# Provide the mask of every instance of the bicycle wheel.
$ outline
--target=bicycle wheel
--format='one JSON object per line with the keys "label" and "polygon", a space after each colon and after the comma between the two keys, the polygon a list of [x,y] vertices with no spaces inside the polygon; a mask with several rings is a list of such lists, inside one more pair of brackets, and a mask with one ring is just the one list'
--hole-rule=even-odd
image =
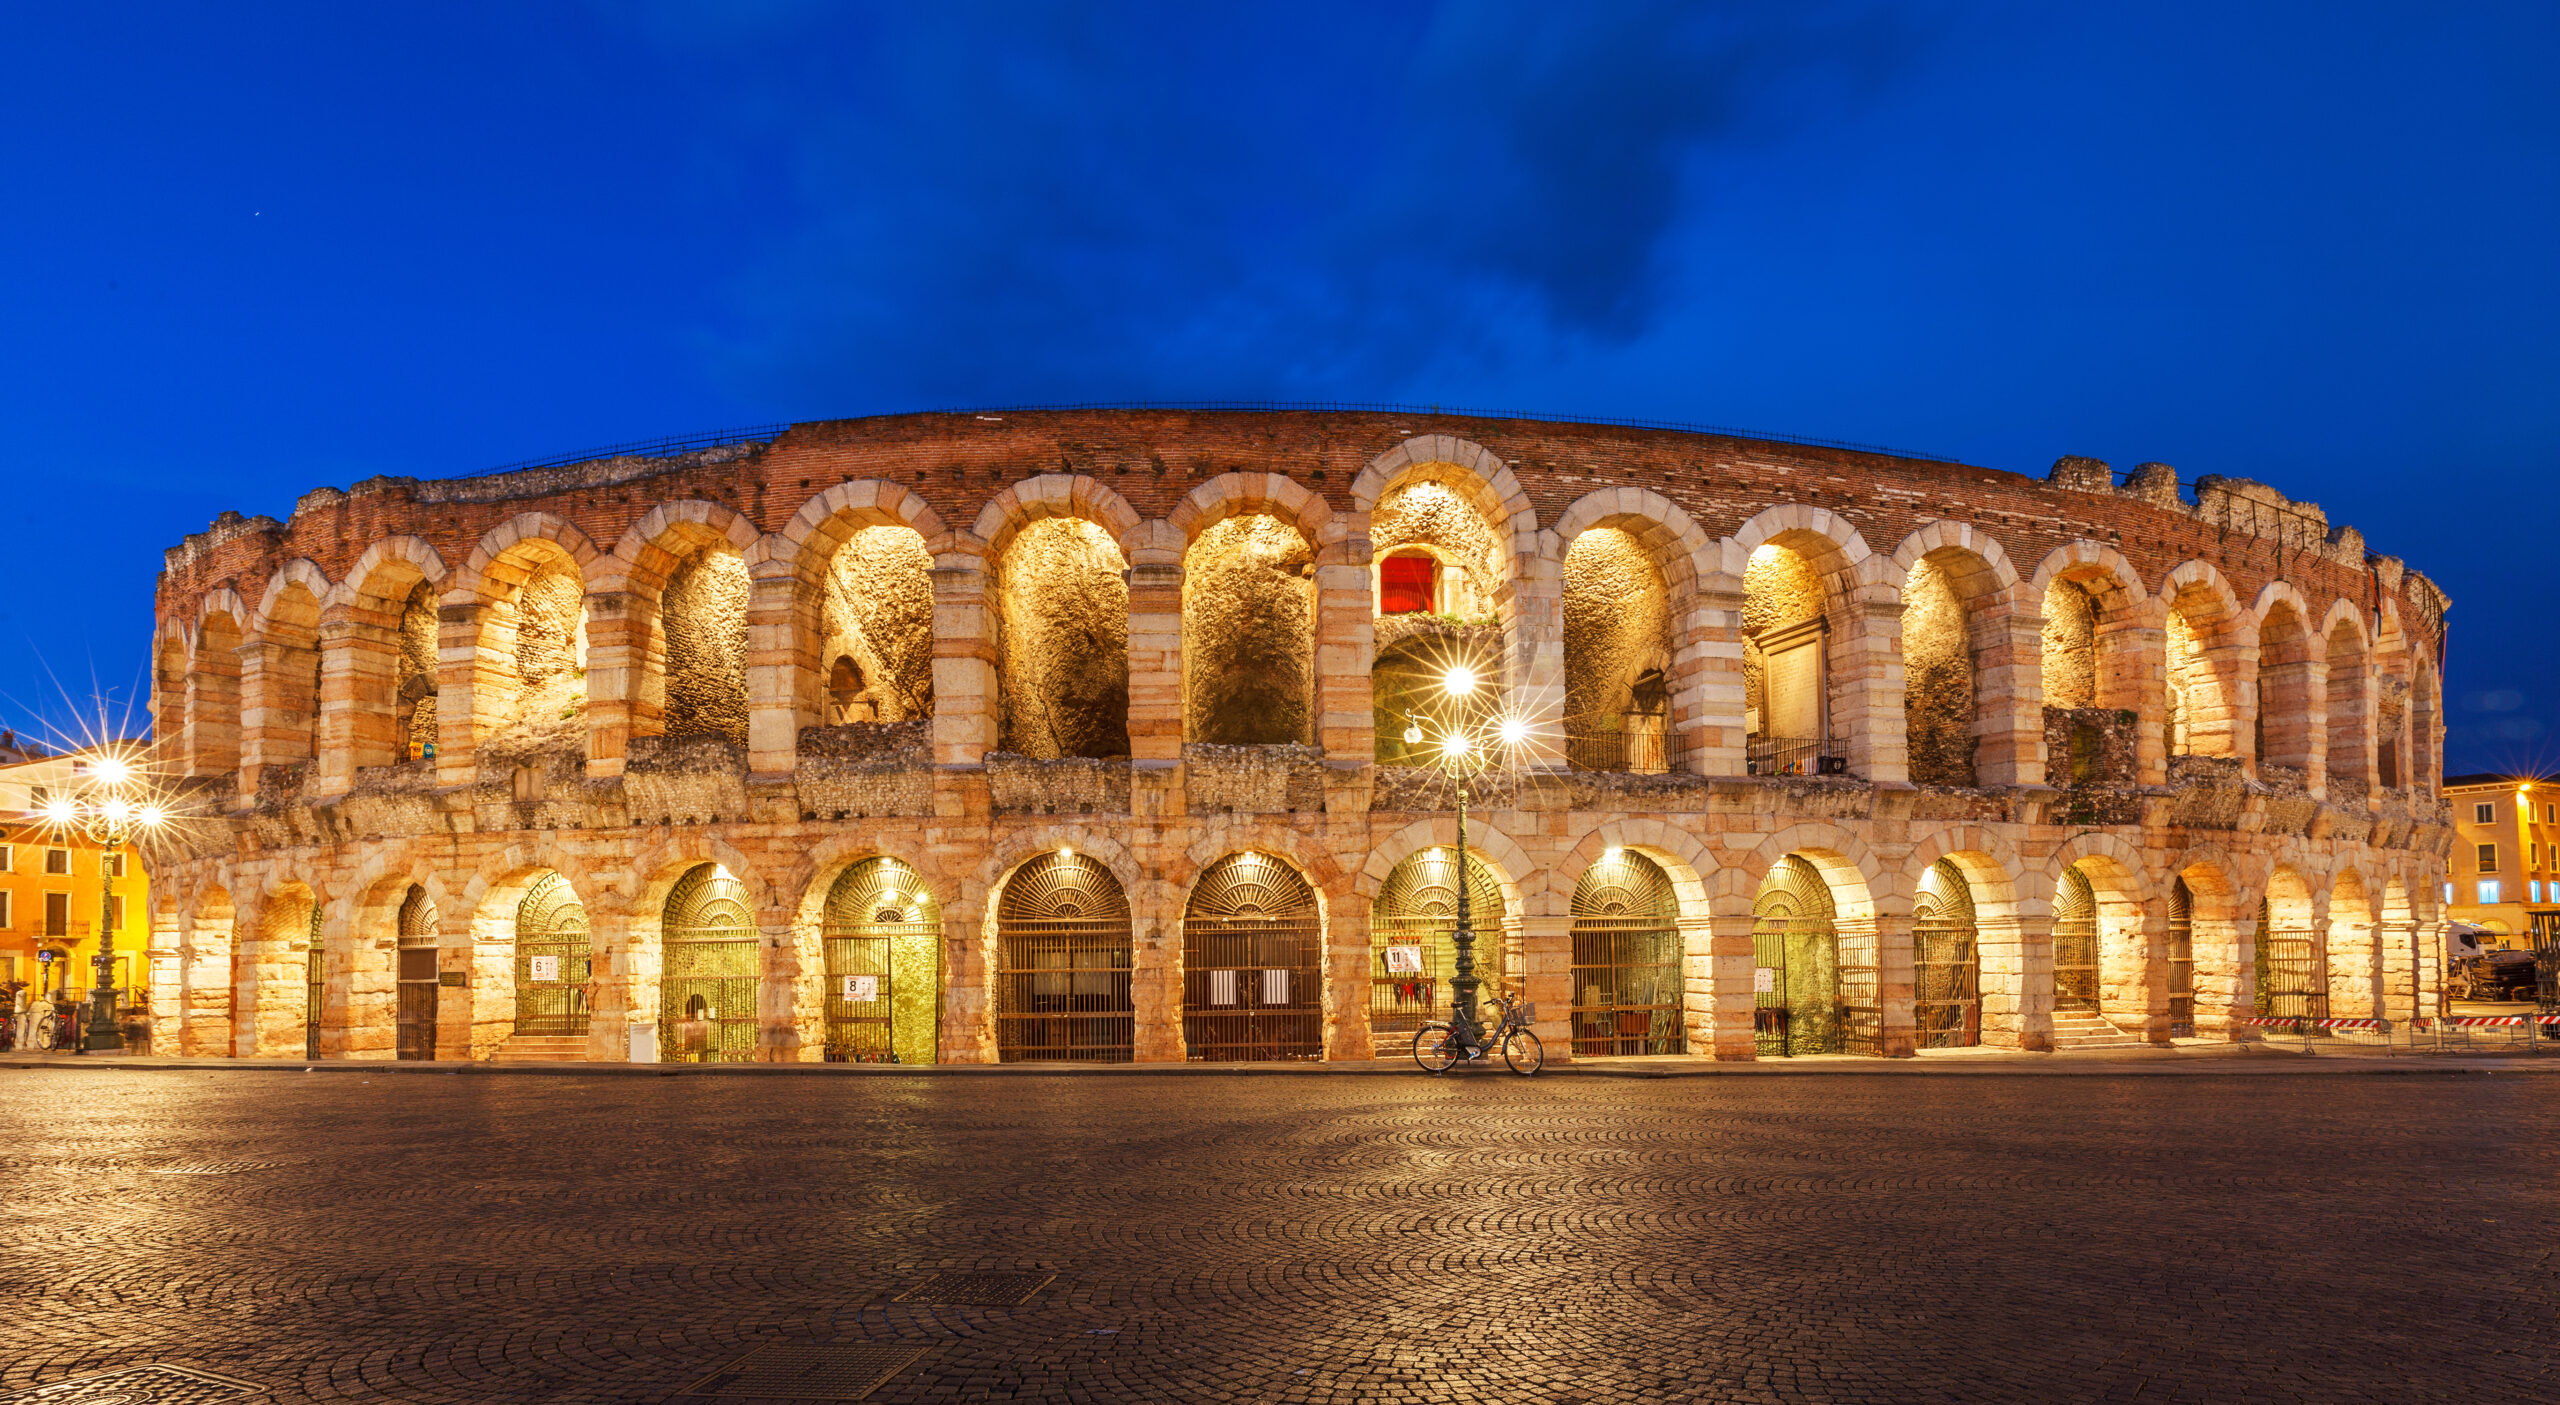
{"label": "bicycle wheel", "polygon": [[1533,1076],[1543,1065],[1543,1046],[1535,1032],[1525,1029],[1511,1031],[1503,1042],[1503,1054],[1506,1062],[1513,1072],[1522,1076]]}
{"label": "bicycle wheel", "polygon": [[1452,1030],[1446,1023],[1428,1023],[1417,1031],[1413,1043],[1413,1055],[1416,1062],[1425,1072],[1437,1075],[1445,1072],[1459,1060],[1463,1052]]}

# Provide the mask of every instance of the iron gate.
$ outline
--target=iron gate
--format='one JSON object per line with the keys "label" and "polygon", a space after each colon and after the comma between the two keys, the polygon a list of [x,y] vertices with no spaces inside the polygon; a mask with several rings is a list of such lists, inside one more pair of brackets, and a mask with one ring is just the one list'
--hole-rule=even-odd
{"label": "iron gate", "polygon": [[1217,1062],[1319,1059],[1322,1055],[1322,938],[1315,891],[1294,868],[1273,856],[1248,852],[1227,856],[1203,872],[1189,899],[1183,923],[1184,1037],[1189,1060]]}
{"label": "iron gate", "polygon": [[321,1058],[321,1039],[326,990],[326,975],[321,907],[315,895],[312,900],[306,959],[305,1058],[315,1060]]}
{"label": "iron gate", "polygon": [[[1445,1016],[1452,995],[1446,982],[1454,975],[1458,864],[1453,848],[1435,847],[1416,852],[1399,863],[1382,884],[1372,908],[1370,1015],[1374,1052],[1390,1057],[1408,1052],[1413,1034],[1427,1021]],[[1471,858],[1465,865],[1476,972],[1485,989],[1500,989],[1506,910],[1499,882],[1486,865]]]}
{"label": "iron gate", "polygon": [[1684,1053],[1682,947],[1676,894],[1666,873],[1648,857],[1625,850],[1611,850],[1585,872],[1572,897],[1572,1051],[1575,1057]]}
{"label": "iron gate", "polygon": [[1842,961],[1832,896],[1820,873],[1803,857],[1789,854],[1775,865],[1755,901],[1755,1046],[1762,1055],[1876,1051],[1881,1013],[1874,1003],[1875,969],[1871,962],[1850,967]]}
{"label": "iron gate", "polygon": [[673,886],[664,909],[659,1027],[660,1056],[663,1061],[748,1062],[756,1057],[759,942],[750,899],[742,883],[719,864],[705,863],[688,870]]}
{"label": "iron gate", "polygon": [[825,964],[825,1059],[837,1062],[933,1063],[936,1057],[940,991],[939,962],[941,923],[938,906],[918,875],[901,861],[883,856],[852,865],[832,885],[824,909],[822,932]]}
{"label": "iron gate", "polygon": [[2261,1016],[2302,1020],[2325,1018],[2328,1013],[2324,974],[2318,961],[2313,932],[2307,927],[2272,927],[2270,901],[2263,899],[2259,911],[2256,950],[2256,1011]]}
{"label": "iron gate", "polygon": [[2194,1037],[2196,1028],[2193,979],[2192,892],[2182,877],[2174,882],[2171,890],[2167,928],[2168,998],[2171,1037]]}
{"label": "iron gate", "polygon": [[2052,934],[2055,1010],[2100,1012],[2100,978],[2097,907],[2092,883],[2077,864],[2065,869],[2055,903]]}
{"label": "iron gate", "polygon": [[1132,915],[1124,891],[1107,867],[1087,856],[1061,851],[1029,861],[1007,882],[998,913],[997,1035],[1000,1061],[1049,1060],[1124,1062],[1133,1058],[1134,1021],[1131,984]]}
{"label": "iron gate", "polygon": [[1939,859],[1924,876],[1914,902],[1915,1041],[1920,1048],[1959,1048],[1979,1045],[1981,1025],[1980,973],[1975,909],[1967,880],[1951,859]]}
{"label": "iron gate", "polygon": [[398,915],[396,1056],[403,1060],[431,1061],[435,1058],[438,993],[438,916],[424,889],[413,885],[405,896]]}
{"label": "iron gate", "polygon": [[515,1032],[529,1035],[585,1036],[589,1025],[588,986],[593,969],[587,917],[573,889],[558,873],[546,871],[533,879],[516,911],[514,972],[516,1003]]}

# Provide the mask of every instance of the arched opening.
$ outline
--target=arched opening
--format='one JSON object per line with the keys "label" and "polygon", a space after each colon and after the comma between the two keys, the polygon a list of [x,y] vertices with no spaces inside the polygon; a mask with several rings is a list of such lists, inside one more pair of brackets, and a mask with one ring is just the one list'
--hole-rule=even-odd
{"label": "arched opening", "polygon": [[1565,702],[1563,722],[1567,760],[1575,769],[1653,774],[1675,769],[1676,735],[1670,714],[1671,615],[1665,578],[1648,550],[1630,532],[1603,525],[1577,534],[1564,559],[1562,599]]}
{"label": "arched opening", "polygon": [[998,952],[996,1029],[1000,1061],[1057,1060],[1127,1062],[1133,1058],[1134,1021],[1131,910],[1122,886],[1108,867],[1089,856],[1061,850],[1025,862],[1006,882],[996,911]]}
{"label": "arched opening", "polygon": [[664,905],[659,1040],[662,1060],[688,1062],[749,1062],[757,1055],[759,944],[752,900],[743,882],[717,863],[701,863],[687,870],[675,883]]}
{"label": "arched opening", "polygon": [[2101,974],[2098,911],[2095,889],[2087,874],[2076,864],[2064,870],[2054,901],[2052,939],[2055,1011],[2095,1013],[2100,1010]]}
{"label": "arched opening", "polygon": [[658,621],[664,665],[649,672],[643,700],[659,706],[641,708],[635,718],[634,734],[643,735],[641,719],[654,711],[658,718],[655,734],[669,738],[718,737],[741,749],[748,740],[748,706],[746,682],[747,615],[751,582],[741,553],[723,541],[698,545],[666,578]]}
{"label": "arched opening", "polygon": [[2327,988],[2331,1013],[2343,1018],[2375,1018],[2384,1014],[2377,997],[2382,983],[2375,936],[2375,915],[2365,884],[2355,869],[2340,872],[2333,886],[2326,949]]}
{"label": "arched opening", "polygon": [[516,1035],[552,1038],[582,1038],[589,1032],[592,955],[586,911],[570,884],[557,872],[546,870],[531,878],[516,909],[513,927],[515,1016],[513,1028]]}
{"label": "arched opening", "polygon": [[1801,854],[1781,857],[1762,884],[1753,904],[1754,938],[1755,1046],[1760,1056],[1850,1052],[1875,1053],[1880,1023],[1874,1010],[1852,1010],[1850,993],[1854,986],[1873,992],[1873,963],[1862,963],[1864,980],[1855,982],[1845,970],[1835,899],[1819,869]]}
{"label": "arched opening", "polygon": [[[1388,873],[1372,903],[1370,1021],[1376,1052],[1386,1058],[1409,1051],[1412,1035],[1425,1023],[1444,1016],[1453,994],[1448,983],[1456,975],[1456,934],[1461,863],[1455,847],[1435,846],[1408,855]],[[1510,914],[1498,875],[1478,856],[1470,854],[1463,865],[1475,972],[1485,990],[1498,990],[1504,973]]]}
{"label": "arched opening", "polygon": [[314,756],[319,709],[321,660],[317,630],[321,606],[318,597],[298,580],[278,589],[260,627],[243,674],[243,761],[257,769],[249,787],[263,795],[295,791]]}
{"label": "arched opening", "polygon": [[1982,1005],[1979,936],[1975,907],[1968,880],[1952,859],[1939,859],[1922,878],[1914,900],[1915,1043],[1925,1049],[1973,1047],[1981,1043]]}
{"label": "arched opening", "polygon": [[186,727],[190,752],[189,773],[198,776],[218,776],[236,772],[240,763],[242,712],[239,653],[243,638],[239,624],[231,615],[218,611],[207,614],[200,624],[187,681]]}
{"label": "arched opening", "polygon": [[2440,942],[2428,943],[2425,951],[2420,950],[2408,884],[2395,874],[2385,879],[2381,900],[2381,927],[2376,939],[2380,957],[2380,977],[2383,983],[2378,999],[2382,1007],[2376,1014],[2392,1018],[2417,1018],[2433,1003],[2438,987],[2436,979],[2426,973],[2443,971],[2443,955]]}
{"label": "arched opening", "polygon": [[566,752],[584,760],[587,648],[583,577],[573,556],[555,542],[535,537],[510,546],[483,574],[489,586],[473,683],[478,759],[484,773],[518,764],[533,753]]}
{"label": "arched opening", "polygon": [[422,579],[415,583],[401,605],[398,621],[391,756],[369,761],[360,758],[357,764],[389,764],[423,759],[434,755],[437,719],[438,615],[435,585]]}
{"label": "arched opening", "polygon": [[1407,731],[1417,718],[1438,718],[1462,727],[1479,727],[1492,717],[1497,690],[1480,686],[1462,698],[1450,698],[1444,681],[1450,669],[1461,666],[1481,679],[1493,675],[1493,627],[1457,628],[1416,616],[1417,628],[1380,647],[1371,670],[1376,761],[1389,765],[1428,765],[1433,760],[1430,729],[1422,741],[1407,741]]}
{"label": "arched opening", "polygon": [[1570,903],[1573,989],[1572,1036],[1574,1057],[1679,1054],[1685,1052],[1683,947],[1677,894],[1669,874],[1650,857],[1620,847],[1606,851],[1579,879]]}
{"label": "arched opening", "polygon": [[2272,878],[2258,910],[2258,938],[2255,950],[2256,1014],[2274,1018],[2315,1019],[2327,1017],[2326,975],[2317,952],[2310,895],[2300,876],[2281,869]]}
{"label": "arched opening", "polygon": [[910,526],[881,524],[857,528],[830,556],[819,594],[820,658],[825,672],[825,725],[896,724],[927,719],[933,711],[933,621],[932,560],[920,534]]}
{"label": "arched opening", "polygon": [[2259,677],[2254,718],[2254,747],[2262,780],[2297,785],[2306,782],[2313,759],[2314,707],[2325,703],[2325,697],[2314,697],[2312,640],[2302,616],[2288,600],[2272,602],[2260,627]]}
{"label": "arched opening", "polygon": [[2411,679],[2409,649],[2395,615],[2386,609],[2382,615],[2374,652],[2378,671],[2375,713],[2375,784],[2392,791],[2409,785]]}
{"label": "arched opening", "polygon": [[174,633],[162,636],[155,645],[152,661],[154,723],[158,742],[169,748],[169,754],[192,771],[192,756],[186,741],[189,718],[189,681],[188,648],[185,640]]}
{"label": "arched opening", "polygon": [[1185,737],[1189,742],[1230,745],[1310,744],[1314,737],[1314,551],[1296,527],[1268,514],[1229,517],[1202,531],[1186,552],[1182,599],[1183,663],[1185,674]]}
{"label": "arched opening", "polygon": [[1017,534],[1002,556],[996,587],[1000,656],[999,750],[1036,758],[1113,758],[1129,756],[1128,591],[1125,560],[1110,535],[1096,523],[1074,518],[1050,518],[1031,523]]}
{"label": "arched opening", "polygon": [[1978,656],[1983,649],[1975,619],[1998,586],[1989,565],[1978,556],[1955,548],[1941,548],[1912,563],[1904,584],[1902,626],[1906,755],[1910,781],[1920,784],[1970,788],[1978,783],[1976,761],[1978,740],[1982,727]]}
{"label": "arched opening", "polygon": [[2055,579],[2045,591],[2041,662],[2043,695],[2048,709],[2074,710],[2097,707],[2098,684],[2097,639],[2098,603],[2088,589],[2072,579]]}
{"label": "arched opening", "polygon": [[2166,623],[2166,676],[2165,721],[2168,755],[2224,757],[2234,755],[2233,708],[2208,648],[2220,626],[2219,606],[2206,591],[2197,588],[2179,596],[2172,604]]}
{"label": "arched opening", "polygon": [[2326,643],[2326,785],[2328,798],[2336,802],[2361,803],[2369,797],[2372,783],[2371,742],[2371,688],[2368,659],[2362,635],[2352,620],[2341,619],[2331,628]]}
{"label": "arched opening", "polygon": [[2415,663],[2410,714],[2410,746],[2406,754],[2410,782],[2424,797],[2436,798],[2439,784],[2438,765],[2441,755],[2441,721],[2435,672],[2428,660],[2421,658]]}
{"label": "arched opening", "polygon": [[1322,1053],[1322,937],[1317,895],[1307,880],[1286,862],[1266,854],[1247,852],[1224,857],[1204,872],[1194,886],[1185,912],[1183,929],[1184,1031],[1187,1058],[1194,1061],[1221,1062],[1318,1059]]}
{"label": "arched opening", "polygon": [[1440,681],[1447,668],[1460,664],[1498,687],[1479,692],[1487,708],[1509,668],[1502,617],[1509,578],[1507,548],[1487,513],[1450,483],[1423,477],[1402,483],[1382,495],[1372,516],[1370,539],[1378,564],[1371,676],[1377,761],[1386,764],[1414,764],[1418,759],[1402,739],[1411,715],[1441,708]]}
{"label": "arched opening", "polygon": [[2147,634],[2130,586],[2102,565],[2081,563],[2052,578],[2043,595],[2044,624],[2041,657],[2047,782],[2065,788],[2130,787],[2138,782],[2141,763],[2138,725],[2149,671],[2137,641]]}
{"label": "arched opening", "polygon": [[437,911],[423,886],[411,885],[403,896],[396,919],[397,967],[395,1054],[398,1060],[433,1061],[437,1052],[440,929]]}
{"label": "arched opening", "polygon": [[2172,1038],[2192,1038],[2197,1034],[2194,945],[2194,894],[2183,875],[2172,883],[2166,921],[2167,998],[2169,1031]]}
{"label": "arched opening", "polygon": [[236,986],[234,927],[236,912],[227,889],[215,886],[198,895],[186,940],[186,964],[179,1053],[192,1056],[229,1056],[237,1054],[233,1020]]}
{"label": "arched opening", "polygon": [[1823,581],[1807,558],[1788,547],[1769,542],[1753,549],[1745,568],[1744,671],[1747,766],[1754,775],[1812,774],[1820,770],[1820,759],[1829,755],[1828,632]]}
{"label": "arched opening", "polygon": [[941,991],[940,965],[941,915],[936,901],[916,870],[898,859],[881,855],[851,865],[839,875],[829,890],[821,918],[825,968],[824,1057],[829,1062],[928,1064],[937,1062]]}
{"label": "arched opening", "polygon": [[314,891],[298,881],[282,885],[268,900],[260,916],[256,948],[247,954],[251,983],[248,1052],[253,1057],[294,1057],[304,1052],[310,1041],[310,968],[313,956],[312,940],[318,920]]}

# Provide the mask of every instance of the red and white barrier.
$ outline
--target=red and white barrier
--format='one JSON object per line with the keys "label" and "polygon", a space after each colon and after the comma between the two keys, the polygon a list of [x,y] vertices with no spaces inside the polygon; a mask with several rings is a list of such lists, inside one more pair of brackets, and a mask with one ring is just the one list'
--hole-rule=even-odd
{"label": "red and white barrier", "polygon": [[2291,1029],[2300,1028],[2387,1030],[2392,1026],[2389,1020],[2374,1018],[2318,1018],[2260,1016],[2249,1018],[2246,1022],[2249,1026]]}

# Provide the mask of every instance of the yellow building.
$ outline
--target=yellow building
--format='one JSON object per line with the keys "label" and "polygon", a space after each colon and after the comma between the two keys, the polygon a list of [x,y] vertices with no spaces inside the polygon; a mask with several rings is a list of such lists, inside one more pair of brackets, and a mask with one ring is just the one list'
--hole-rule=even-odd
{"label": "yellow building", "polygon": [[29,757],[23,748],[6,748],[0,768],[0,978],[84,999],[92,983],[100,924],[102,857],[114,876],[112,908],[117,988],[128,992],[147,970],[144,955],[149,929],[147,880],[140,857],[131,847],[109,856],[85,836],[60,834],[34,814],[48,794],[78,786],[85,760],[77,755]]}
{"label": "yellow building", "polygon": [[2452,920],[2472,923],[2511,940],[2484,939],[2488,945],[2517,947],[2560,939],[2560,782],[2529,777],[2478,774],[2448,777],[2443,786],[2454,820],[2455,840],[2445,902]]}

